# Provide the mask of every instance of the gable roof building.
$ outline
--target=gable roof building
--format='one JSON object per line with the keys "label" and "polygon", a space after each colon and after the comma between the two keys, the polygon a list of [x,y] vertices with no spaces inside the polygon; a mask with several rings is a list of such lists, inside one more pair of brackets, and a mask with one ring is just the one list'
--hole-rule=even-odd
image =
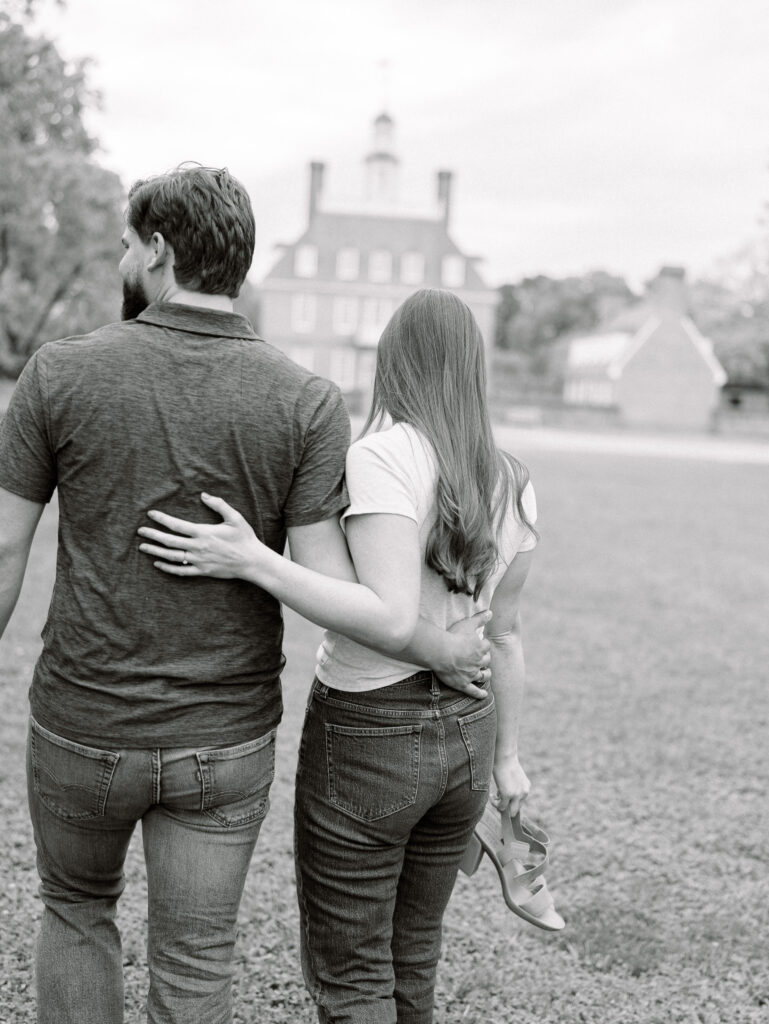
{"label": "gable roof building", "polygon": [[718,406],[720,390],[726,380],[726,374],[714,354],[711,342],[702,335],[687,314],[687,302],[684,270],[678,267],[664,267],[651,283],[644,303],[630,309],[599,331],[573,339],[568,352],[563,398],[570,404],[613,408],[618,411],[622,422],[629,426],[699,430],[710,429]]}
{"label": "gable roof building", "polygon": [[433,208],[415,213],[398,208],[398,160],[393,147],[393,120],[384,112],[375,119],[373,145],[364,162],[365,168],[363,198],[353,208],[341,208],[326,202],[324,163],[310,163],[307,227],[294,243],[282,246],[279,257],[260,285],[261,333],[295,361],[336,382],[348,396],[361,398],[371,390],[378,337],[395,309],[410,294],[422,287],[445,287],[455,292],[472,308],[485,338],[490,344],[497,293],[486,285],[477,269],[478,258],[465,254],[449,235],[453,178],[451,171],[438,171]]}

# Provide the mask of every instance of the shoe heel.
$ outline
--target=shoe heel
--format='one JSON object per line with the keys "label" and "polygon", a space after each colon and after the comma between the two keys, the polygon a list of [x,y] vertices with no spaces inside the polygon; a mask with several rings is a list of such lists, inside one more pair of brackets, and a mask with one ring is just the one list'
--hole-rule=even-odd
{"label": "shoe heel", "polygon": [[475,833],[473,833],[461,861],[459,865],[459,869],[468,876],[472,876],[478,868],[484,853],[483,847]]}

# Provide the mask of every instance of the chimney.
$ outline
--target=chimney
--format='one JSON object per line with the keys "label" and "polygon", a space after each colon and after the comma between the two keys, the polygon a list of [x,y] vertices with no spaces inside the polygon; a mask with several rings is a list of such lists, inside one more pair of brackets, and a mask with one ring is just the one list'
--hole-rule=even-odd
{"label": "chimney", "polygon": [[310,165],[309,211],[309,220],[311,223],[317,211],[322,191],[325,166],[322,162],[313,161]]}
{"label": "chimney", "polygon": [[649,300],[660,315],[686,316],[688,312],[688,298],[685,269],[678,266],[663,266],[655,278],[650,281],[647,286]]}
{"label": "chimney", "polygon": [[443,170],[438,172],[437,177],[437,196],[443,215],[443,222],[445,227],[448,227],[450,214],[452,175],[450,171]]}

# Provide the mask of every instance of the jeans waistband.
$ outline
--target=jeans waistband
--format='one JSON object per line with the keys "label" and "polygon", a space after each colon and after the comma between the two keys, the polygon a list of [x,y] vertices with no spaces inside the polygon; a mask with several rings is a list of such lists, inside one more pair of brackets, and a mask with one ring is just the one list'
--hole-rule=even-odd
{"label": "jeans waistband", "polygon": [[351,709],[359,709],[365,712],[410,715],[420,717],[433,717],[437,714],[454,714],[468,710],[480,710],[493,702],[492,694],[482,699],[469,696],[444,684],[431,671],[423,670],[387,686],[363,691],[338,690],[325,684],[316,678],[313,684],[312,695],[324,701]]}

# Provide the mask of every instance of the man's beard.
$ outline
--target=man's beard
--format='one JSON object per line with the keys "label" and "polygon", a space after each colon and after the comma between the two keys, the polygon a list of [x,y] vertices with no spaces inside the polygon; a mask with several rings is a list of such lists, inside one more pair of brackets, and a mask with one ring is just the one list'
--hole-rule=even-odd
{"label": "man's beard", "polygon": [[145,310],[150,303],[140,281],[136,280],[132,281],[124,280],[123,285],[123,299],[121,313],[122,320],[127,320],[134,319]]}

